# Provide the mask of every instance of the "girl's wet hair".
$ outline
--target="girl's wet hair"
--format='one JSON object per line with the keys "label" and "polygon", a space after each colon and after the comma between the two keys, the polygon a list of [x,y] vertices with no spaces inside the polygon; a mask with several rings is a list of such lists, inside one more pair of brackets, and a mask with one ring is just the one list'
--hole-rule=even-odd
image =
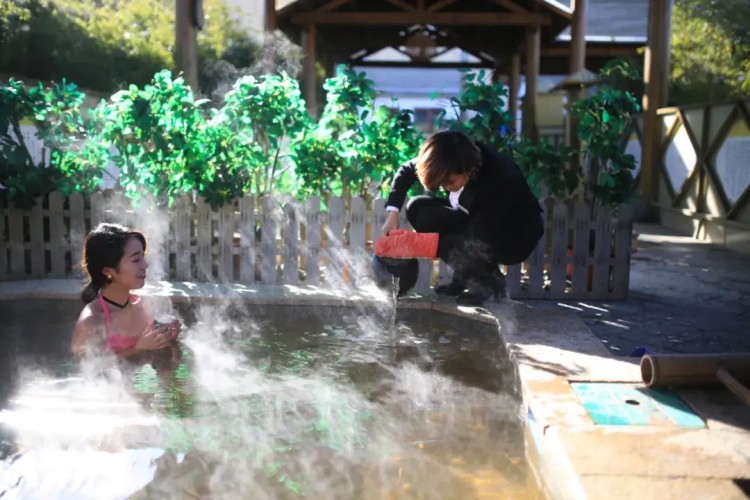
{"label": "girl's wet hair", "polygon": [[420,149],[416,164],[417,174],[421,183],[427,190],[436,191],[452,174],[467,174],[473,178],[476,174],[481,164],[481,153],[479,149],[471,139],[461,132],[445,130],[435,133],[424,142]]}
{"label": "girl's wet hair", "polygon": [[124,254],[125,245],[132,238],[137,238],[143,246],[143,251],[146,252],[146,240],[142,233],[138,231],[119,224],[111,223],[101,223],[85,237],[82,259],[80,265],[86,274],[88,280],[81,293],[81,297],[84,303],[88,303],[95,299],[106,283],[106,278],[103,272],[104,267],[118,268],[117,267]]}

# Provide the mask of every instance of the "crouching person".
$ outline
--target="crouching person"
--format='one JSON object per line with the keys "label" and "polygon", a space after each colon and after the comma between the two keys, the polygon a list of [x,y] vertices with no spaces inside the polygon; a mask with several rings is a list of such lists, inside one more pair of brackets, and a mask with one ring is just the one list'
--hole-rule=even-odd
{"label": "crouching person", "polygon": [[[383,235],[375,244],[376,257],[388,263],[390,259],[441,258],[454,269],[453,282],[436,288],[436,293],[456,296],[460,305],[480,305],[490,298],[505,296],[505,279],[498,266],[518,264],[529,256],[543,234],[542,209],[517,165],[508,157],[470,139],[460,132],[442,131],[433,135],[422,144],[417,158],[400,166],[393,180],[391,192],[386,204],[389,215],[382,229]],[[416,232],[399,229],[398,215],[405,201],[407,192],[417,179],[428,192],[443,188],[448,194],[447,198],[424,195],[411,199],[406,208],[407,219]]]}

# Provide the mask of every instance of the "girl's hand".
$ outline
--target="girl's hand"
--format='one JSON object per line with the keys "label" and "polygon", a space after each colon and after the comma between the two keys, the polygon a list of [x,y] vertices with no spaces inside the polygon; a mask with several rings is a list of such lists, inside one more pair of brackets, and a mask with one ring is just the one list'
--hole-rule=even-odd
{"label": "girl's hand", "polygon": [[182,325],[179,320],[175,319],[173,322],[168,325],[166,325],[169,330],[171,336],[169,340],[176,341],[181,332]]}
{"label": "girl's hand", "polygon": [[169,325],[163,325],[156,328],[151,328],[143,335],[139,339],[135,346],[136,349],[147,350],[158,350],[169,346],[171,342],[170,331],[171,324]]}
{"label": "girl's hand", "polygon": [[399,213],[394,211],[388,211],[388,213],[386,221],[382,227],[382,233],[387,236],[391,231],[399,228]]}

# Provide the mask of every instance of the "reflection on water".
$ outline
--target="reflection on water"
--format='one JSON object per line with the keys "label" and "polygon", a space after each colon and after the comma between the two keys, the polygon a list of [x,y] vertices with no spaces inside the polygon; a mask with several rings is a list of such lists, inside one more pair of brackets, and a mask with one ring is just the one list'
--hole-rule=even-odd
{"label": "reflection on water", "polygon": [[[0,347],[15,350],[21,379],[0,413],[1,436],[0,489],[1,498],[127,498],[537,498],[536,492],[529,487],[512,372],[490,327],[468,325],[447,317],[430,317],[427,312],[398,320],[393,329],[387,329],[389,318],[357,316],[323,320],[279,316],[272,321],[246,318],[232,322],[208,309],[198,312],[198,321],[186,330],[181,359],[168,362],[116,368],[111,358],[97,360],[81,371],[68,362],[64,348],[45,353],[46,366],[34,363],[17,337],[11,342],[0,335]],[[27,331],[30,343],[36,333]]]}

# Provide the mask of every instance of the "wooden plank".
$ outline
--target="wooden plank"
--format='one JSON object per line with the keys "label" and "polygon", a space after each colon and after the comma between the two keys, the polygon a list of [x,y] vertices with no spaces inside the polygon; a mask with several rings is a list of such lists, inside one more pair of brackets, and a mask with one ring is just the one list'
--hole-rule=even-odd
{"label": "wooden plank", "polygon": [[438,1],[428,7],[427,8],[428,11],[432,12],[436,12],[441,10],[456,2],[458,0],[438,0]]}
{"label": "wooden plank", "polygon": [[414,291],[424,294],[430,291],[432,285],[433,261],[429,259],[418,259],[418,272],[417,283],[415,284]]}
{"label": "wooden plank", "polygon": [[328,205],[328,222],[326,230],[327,242],[327,267],[326,280],[331,284],[341,284],[345,282],[346,276],[346,269],[343,251],[344,225],[344,200],[339,197],[330,197]]}
{"label": "wooden plank", "polygon": [[72,193],[68,199],[69,205],[70,235],[71,262],[73,266],[81,260],[84,239],[86,235],[85,227],[84,200],[82,195],[78,193]]}
{"label": "wooden plank", "polygon": [[568,207],[563,200],[559,200],[555,205],[553,209],[552,224],[552,248],[550,278],[551,282],[550,287],[550,294],[552,298],[557,299],[565,298],[566,281],[568,238]]}
{"label": "wooden plank", "polygon": [[53,192],[49,194],[49,205],[48,214],[50,233],[50,237],[48,247],[50,251],[51,263],[51,267],[49,276],[52,278],[63,278],[66,276],[65,261],[65,256],[69,243],[66,237],[65,225],[63,215],[63,200],[62,195],[58,192]]}
{"label": "wooden plank", "polygon": [[454,272],[452,268],[446,262],[441,259],[439,262],[438,285],[447,284],[452,282]]}
{"label": "wooden plank", "polygon": [[335,10],[344,4],[349,2],[349,0],[333,0],[316,9],[315,12],[329,12]]}
{"label": "wooden plank", "polygon": [[610,259],[611,251],[611,225],[612,209],[608,206],[599,206],[597,212],[595,235],[594,262],[592,290],[593,298],[606,298],[609,293]]}
{"label": "wooden plank", "polygon": [[367,221],[366,201],[361,197],[353,197],[350,203],[349,218],[349,244],[348,248],[349,266],[349,270],[352,276],[352,282],[356,284],[362,276],[367,274],[364,270],[369,268],[369,262],[366,250],[367,243],[366,239]]}
{"label": "wooden plank", "polygon": [[196,201],[196,209],[195,213],[196,221],[196,274],[195,278],[199,281],[212,281],[213,276],[212,269],[213,264],[211,242],[212,244],[212,224],[211,211],[210,207],[203,198],[199,196]]}
{"label": "wooden plank", "polygon": [[[105,208],[104,215],[108,222],[112,222],[122,224],[129,227],[133,227],[136,225],[135,214],[132,204],[132,200],[123,193],[121,191],[111,194],[109,206]],[[140,211],[145,209],[141,206]]]}
{"label": "wooden plank", "polygon": [[627,298],[629,286],[633,226],[634,212],[633,206],[629,204],[620,205],[617,222],[617,230],[615,238],[615,254],[613,276],[613,298],[622,299]]}
{"label": "wooden plank", "polygon": [[521,296],[521,264],[507,266],[506,273],[506,279],[507,291],[510,298],[516,298]]}
{"label": "wooden plank", "polygon": [[376,199],[373,204],[374,223],[373,232],[373,239],[376,240],[382,235],[382,227],[385,223],[387,212],[385,209],[385,200],[381,199]]}
{"label": "wooden plank", "polygon": [[542,298],[546,295],[544,289],[544,270],[546,259],[545,252],[546,242],[546,238],[542,237],[538,242],[534,250],[528,260],[528,286],[527,293],[529,298]]}
{"label": "wooden plank", "polygon": [[103,194],[100,192],[95,192],[90,197],[90,221],[92,229],[96,227],[99,223],[106,222],[106,218],[105,211]]}
{"label": "wooden plank", "polygon": [[[546,259],[545,252],[546,248],[546,237],[542,237],[527,260],[528,286],[525,295],[529,298],[540,298],[543,296],[544,278],[544,271]],[[545,235],[549,229],[548,218],[550,208],[549,204],[545,202],[539,204],[543,211],[541,215],[545,228]]]}
{"label": "wooden plank", "polygon": [[295,24],[312,25],[360,25],[364,26],[387,25],[403,26],[417,24],[426,24],[452,26],[527,26],[549,25],[552,17],[546,14],[509,12],[505,13],[495,12],[444,12],[416,11],[414,12],[329,12],[323,13],[311,12],[292,15],[291,21]]}
{"label": "wooden plank", "polygon": [[352,252],[357,255],[364,251],[366,247],[366,207],[365,200],[361,197],[355,197],[351,200],[350,211],[349,242],[349,247]]}
{"label": "wooden plank", "polygon": [[240,274],[239,279],[241,283],[248,284],[255,283],[256,253],[254,200],[252,195],[248,194],[240,200],[240,221],[239,225],[240,243]]}
{"label": "wooden plank", "polygon": [[42,198],[37,198],[36,203],[29,212],[29,247],[31,255],[31,277],[36,278],[44,278],[46,270],[44,248],[44,225],[42,209]]}
{"label": "wooden plank", "polygon": [[305,261],[306,283],[312,285],[319,285],[320,281],[320,261],[321,239],[320,201],[319,197],[315,196],[307,200],[305,211],[306,234],[305,251]]}
{"label": "wooden plank", "polygon": [[175,202],[173,223],[174,225],[174,244],[173,248],[175,252],[175,277],[177,281],[189,281],[193,280],[191,262],[191,221],[193,220],[194,210],[193,204],[189,196],[182,196]]}
{"label": "wooden plank", "polygon": [[496,4],[512,12],[523,13],[527,13],[529,11],[513,2],[512,0],[493,0],[495,4]]}
{"label": "wooden plank", "polygon": [[277,216],[276,212],[277,208],[277,201],[270,195],[265,195],[261,202],[262,211],[261,218],[262,222],[261,233],[261,282],[264,284],[277,284],[278,281],[276,271],[277,245],[276,241],[278,230]]}
{"label": "wooden plank", "polygon": [[284,231],[284,236],[283,261],[284,265],[283,274],[285,284],[297,284],[299,281],[299,236],[300,232],[298,215],[294,202],[289,202],[284,205],[283,211],[284,215],[283,223]]}
{"label": "wooden plank", "polygon": [[218,209],[219,216],[218,229],[219,262],[218,271],[219,279],[224,282],[234,282],[233,256],[233,251],[234,235],[236,223],[234,205],[231,201]]}
{"label": "wooden plank", "polygon": [[589,243],[590,233],[589,229],[590,211],[589,206],[584,203],[577,203],[574,208],[574,234],[573,257],[572,295],[576,298],[583,298],[586,294],[588,290],[588,271]]}
{"label": "wooden plank", "polygon": [[406,11],[413,12],[417,11],[417,8],[413,5],[410,4],[403,0],[386,0],[388,3],[394,6],[404,10]]}
{"label": "wooden plank", "polygon": [[7,211],[8,215],[9,240],[10,279],[17,279],[23,277],[25,273],[24,251],[23,218],[25,213],[14,206],[11,202]]}
{"label": "wooden plank", "polygon": [[8,269],[7,270],[8,262],[7,254],[8,250],[8,243],[6,239],[6,210],[3,206],[4,202],[0,200],[0,281],[7,279]]}

